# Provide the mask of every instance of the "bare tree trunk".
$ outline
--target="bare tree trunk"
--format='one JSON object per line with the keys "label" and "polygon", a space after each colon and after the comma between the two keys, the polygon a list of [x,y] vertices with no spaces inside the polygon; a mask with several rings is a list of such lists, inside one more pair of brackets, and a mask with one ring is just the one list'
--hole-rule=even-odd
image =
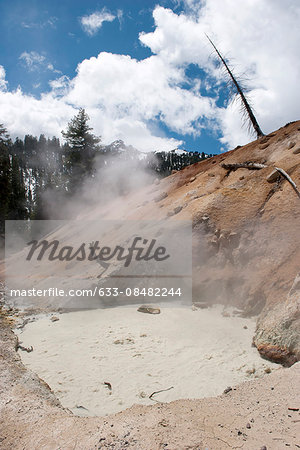
{"label": "bare tree trunk", "polygon": [[261,129],[248,102],[239,84],[233,74],[222,55],[207,34],[206,36],[207,38],[213,47],[224,66],[237,90],[237,92],[241,99],[243,105],[246,111],[250,121],[256,133],[257,137],[258,138],[264,136],[264,134]]}

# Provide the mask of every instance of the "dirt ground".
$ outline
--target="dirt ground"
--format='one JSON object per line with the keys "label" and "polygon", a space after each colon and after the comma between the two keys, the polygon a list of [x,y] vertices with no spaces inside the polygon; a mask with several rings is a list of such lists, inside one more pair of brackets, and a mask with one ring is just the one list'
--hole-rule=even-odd
{"label": "dirt ground", "polygon": [[300,448],[300,363],[279,370],[254,381],[246,382],[219,397],[196,400],[180,400],[167,404],[156,403],[151,406],[134,406],[118,414],[97,418],[79,418],[63,408],[45,383],[24,367],[16,350],[16,338],[11,329],[9,317],[1,316],[0,356],[1,360],[0,391],[1,395],[0,449],[51,449],[133,449],[146,450],[167,449],[171,450],[188,449],[209,450],[243,448],[249,450],[268,448],[266,449]]}

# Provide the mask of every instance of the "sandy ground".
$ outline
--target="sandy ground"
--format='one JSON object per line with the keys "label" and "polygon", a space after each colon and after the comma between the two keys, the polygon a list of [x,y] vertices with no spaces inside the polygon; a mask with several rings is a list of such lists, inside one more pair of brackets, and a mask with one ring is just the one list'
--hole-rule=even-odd
{"label": "sandy ground", "polygon": [[0,448],[4,450],[12,449],[17,450],[75,450],[108,449],[159,450],[163,449],[174,450],[219,450],[241,448],[249,450],[267,449],[280,450],[287,448],[300,449],[299,414],[300,362],[289,368],[282,368],[255,380],[246,381],[227,393],[220,396],[194,400],[179,400],[169,403],[158,403],[150,406],[136,405],[119,413],[103,417],[78,417],[62,407],[47,385],[21,363],[19,352],[16,352],[16,338],[10,329],[14,318],[0,315]]}
{"label": "sandy ground", "polygon": [[[78,415],[104,415],[117,412],[136,404],[147,405],[157,401],[166,402],[186,398],[198,398],[219,395],[229,386],[234,386],[242,381],[263,375],[266,371],[277,370],[279,366],[262,359],[256,349],[250,346],[255,326],[255,320],[236,317],[223,317],[221,305],[207,309],[195,310],[185,307],[163,307],[159,315],[144,314],[137,311],[137,307],[122,307],[111,309],[87,310],[58,315],[59,320],[51,322],[52,315],[41,316],[34,322],[29,323],[19,334],[19,339],[25,347],[33,347],[33,353],[21,352],[22,362],[48,383],[63,405]],[[165,389],[169,390],[156,394],[149,400],[151,393]],[[111,388],[103,383],[111,383]]]}

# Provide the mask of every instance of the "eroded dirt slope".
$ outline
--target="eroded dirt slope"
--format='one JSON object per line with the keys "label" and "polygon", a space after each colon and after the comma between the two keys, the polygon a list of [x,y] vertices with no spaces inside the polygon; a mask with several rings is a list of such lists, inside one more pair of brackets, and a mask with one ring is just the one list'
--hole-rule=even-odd
{"label": "eroded dirt slope", "polygon": [[[233,304],[247,315],[259,315],[257,330],[254,339],[255,344],[263,356],[284,364],[289,365],[300,359],[300,283],[297,275],[300,270],[300,199],[288,181],[276,172],[270,177],[275,167],[283,169],[300,187],[300,121],[288,125],[252,143],[186,168],[162,181],[147,197],[149,203],[141,205],[134,214],[144,218],[154,216],[167,217],[171,220],[190,217],[193,221],[193,300],[199,302]],[[231,164],[260,164],[267,166],[259,170],[244,168],[232,169]],[[167,197],[160,200],[161,193],[168,193]],[[133,204],[137,199],[132,198]]]}

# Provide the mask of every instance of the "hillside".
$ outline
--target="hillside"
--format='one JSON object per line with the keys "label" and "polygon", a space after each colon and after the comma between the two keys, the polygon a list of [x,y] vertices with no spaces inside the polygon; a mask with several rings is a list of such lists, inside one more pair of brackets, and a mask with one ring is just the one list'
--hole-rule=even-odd
{"label": "hillside", "polygon": [[[192,219],[193,227],[193,302],[216,303],[235,306],[239,314],[247,316],[258,315],[257,329],[253,341],[262,356],[289,366],[300,359],[299,315],[300,285],[298,277],[300,250],[299,234],[300,218],[300,200],[290,184],[278,172],[270,177],[275,167],[285,170],[296,184],[300,184],[300,122],[294,122],[271,134],[249,144],[188,167],[160,181],[156,179],[153,184],[117,198],[102,206],[95,205],[91,211],[78,217],[84,220],[76,233],[80,242],[92,242],[94,230],[87,229],[85,222],[90,219],[96,223],[102,219],[138,219],[143,220],[164,219],[171,220]],[[75,231],[68,225],[49,235],[54,239],[74,235]],[[96,276],[92,270],[85,279],[83,287],[89,287]],[[67,277],[71,274],[69,267],[65,262],[58,262]],[[239,168],[233,171],[231,164],[247,163],[250,168]],[[252,163],[261,164],[263,168],[254,170],[250,167]],[[119,231],[110,237],[112,241],[118,239]],[[18,264],[17,257],[6,265]],[[36,279],[36,287],[42,286],[42,281]],[[91,270],[86,266],[82,265],[81,270]],[[75,282],[70,278],[71,285]]]}
{"label": "hillside", "polygon": [[[140,197],[129,198],[131,215],[124,203],[124,215],[130,218],[170,217],[170,220],[188,218],[193,219],[193,300],[198,302],[221,303],[234,305],[245,315],[259,315],[254,342],[262,356],[289,365],[300,359],[300,287],[298,278],[300,250],[299,234],[300,224],[300,200],[290,184],[277,173],[269,177],[276,166],[287,172],[296,184],[300,185],[300,122],[294,122],[254,142],[186,168],[162,181],[158,186],[150,189],[142,195],[149,200],[139,207]],[[246,168],[230,170],[222,165],[239,164],[247,162],[262,164],[268,166],[260,170],[250,170]],[[154,201],[162,191],[169,195],[159,202]]]}

